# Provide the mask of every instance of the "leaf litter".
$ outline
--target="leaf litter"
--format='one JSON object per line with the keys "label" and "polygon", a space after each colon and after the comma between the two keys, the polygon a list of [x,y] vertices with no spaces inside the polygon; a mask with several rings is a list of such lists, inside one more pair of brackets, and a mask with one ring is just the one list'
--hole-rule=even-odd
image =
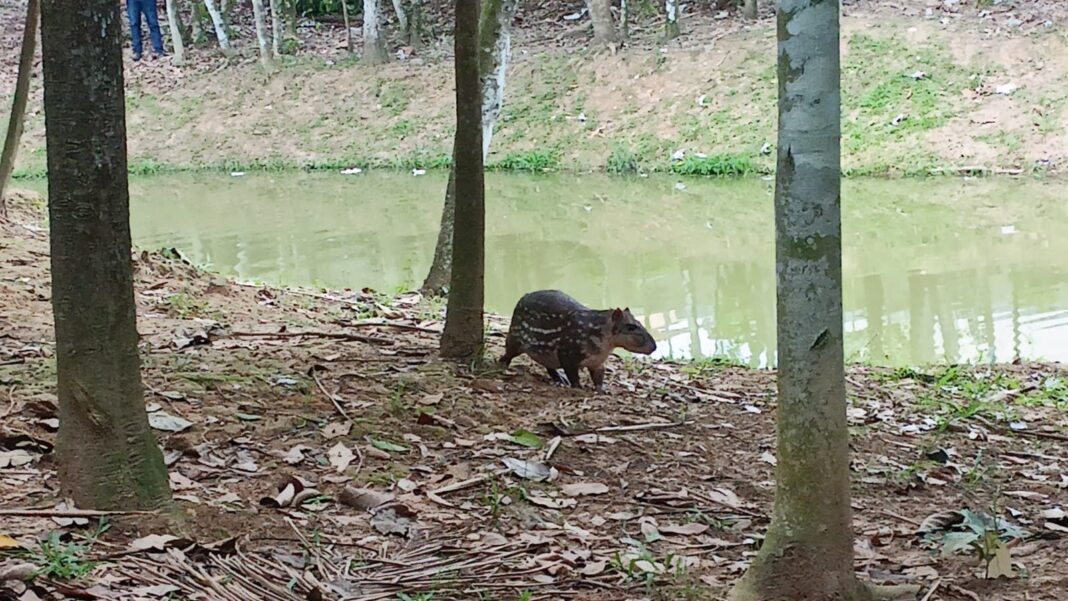
{"label": "leaf litter", "polygon": [[[109,599],[162,594],[211,597],[290,599],[354,597],[383,600],[434,593],[434,599],[471,599],[481,594],[551,600],[581,593],[585,599],[640,598],[648,581],[664,594],[694,586],[716,599],[744,569],[768,526],[774,494],[775,373],[729,367],[693,374],[666,363],[647,368],[609,359],[605,396],[549,386],[537,367],[521,359],[503,375],[475,375],[436,358],[437,334],[417,328],[441,319],[441,306],[413,294],[390,298],[371,291],[284,290],[225,283],[172,256],[141,252],[134,264],[148,403],[160,404],[155,419],[178,505],[196,515],[187,534],[140,526],[137,516],[113,516],[93,550],[100,564],[79,586]],[[915,371],[852,366],[848,370],[852,440],[853,511],[861,577],[880,583],[940,584],[931,599],[970,597],[1004,601],[1055,600],[1066,553],[1068,466],[1065,367],[1031,364]],[[29,542],[59,526],[70,535],[87,536],[100,526],[96,518],[61,516],[74,508],[60,497],[50,456],[54,442],[54,383],[40,376],[52,346],[48,302],[23,293],[20,280],[47,289],[47,240],[24,229],[1,224],[4,252],[34,260],[0,263],[0,321],[11,326],[0,339],[0,359],[32,343],[47,351],[0,370],[13,383],[12,412],[0,426],[0,494],[3,509],[52,506],[58,517],[4,516],[1,536]],[[176,293],[199,298],[219,327],[162,311],[158,300]],[[173,332],[199,329],[209,340],[177,350]],[[499,354],[507,321],[491,315],[488,342]],[[975,553],[976,532],[992,532],[986,561]],[[42,599],[59,589],[39,578],[31,584]],[[143,548],[145,533],[180,537]],[[944,555],[945,536],[969,541]],[[131,552],[108,554],[106,543]],[[287,336],[296,331],[330,335]]]}

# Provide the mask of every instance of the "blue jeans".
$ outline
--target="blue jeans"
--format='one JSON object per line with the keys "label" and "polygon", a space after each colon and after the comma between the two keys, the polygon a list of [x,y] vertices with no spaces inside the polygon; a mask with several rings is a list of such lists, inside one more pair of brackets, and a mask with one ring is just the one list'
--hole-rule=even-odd
{"label": "blue jeans", "polygon": [[164,50],[162,37],[158,21],[156,0],[127,0],[127,10],[130,26],[134,57],[140,57],[143,49],[141,31],[141,21],[142,15],[147,23],[152,45],[156,54],[163,54]]}

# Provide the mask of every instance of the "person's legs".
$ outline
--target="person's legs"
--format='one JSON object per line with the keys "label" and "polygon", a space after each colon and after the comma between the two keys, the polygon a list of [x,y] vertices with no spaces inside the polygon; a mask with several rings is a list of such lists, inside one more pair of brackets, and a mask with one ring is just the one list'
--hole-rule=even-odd
{"label": "person's legs", "polygon": [[141,19],[140,0],[127,0],[127,13],[130,27],[133,57],[135,61],[141,58],[143,48],[141,34]]}
{"label": "person's legs", "polygon": [[157,4],[156,0],[137,0],[142,3],[141,8],[144,14],[148,27],[153,48],[156,55],[160,56],[164,54],[164,47],[161,32],[158,21],[157,8]]}

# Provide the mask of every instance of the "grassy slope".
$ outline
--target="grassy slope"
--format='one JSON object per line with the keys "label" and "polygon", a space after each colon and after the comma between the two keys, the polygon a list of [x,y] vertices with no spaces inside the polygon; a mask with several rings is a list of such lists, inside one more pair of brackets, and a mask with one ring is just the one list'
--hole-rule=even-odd
{"label": "grassy slope", "polygon": [[[616,56],[558,49],[529,49],[517,42],[504,112],[493,146],[491,164],[508,169],[541,168],[623,171],[671,169],[671,152],[685,147],[689,158],[673,167],[682,173],[709,174],[771,170],[776,106],[773,23],[767,19],[755,26],[734,31],[710,43],[690,42],[664,48],[632,49]],[[1068,155],[1068,57],[1065,40],[1056,32],[992,39],[975,32],[942,30],[935,21],[849,16],[843,22],[843,150],[845,167],[852,173],[925,173],[943,168],[976,165],[991,168],[1056,168]],[[440,167],[448,161],[453,118],[451,62],[433,59],[370,69],[350,59],[328,64],[320,58],[300,57],[268,81],[254,64],[245,64],[190,76],[164,92],[137,74],[130,76],[128,127],[132,171],[145,172],[173,168],[280,168],[303,166],[389,165],[401,168]],[[22,176],[44,172],[43,115],[31,114],[18,170]],[[994,94],[995,86],[1011,81],[1021,87],[1011,97]],[[927,74],[919,81],[908,76],[917,70]]]}

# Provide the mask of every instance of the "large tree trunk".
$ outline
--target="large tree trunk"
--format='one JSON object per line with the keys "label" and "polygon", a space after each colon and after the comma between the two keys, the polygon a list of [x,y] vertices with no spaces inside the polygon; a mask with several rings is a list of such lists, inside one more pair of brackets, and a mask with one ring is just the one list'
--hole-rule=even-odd
{"label": "large tree trunk", "polygon": [[35,51],[37,27],[40,13],[40,0],[29,0],[26,14],[15,90],[11,108],[10,118],[0,159],[0,217],[7,218],[6,203],[4,193],[8,182],[12,174],[23,129],[26,107],[28,100]]}
{"label": "large tree trunk", "polygon": [[169,505],[170,491],[163,457],[148,423],[141,382],[131,261],[120,5],[113,0],[45,0],[42,6],[42,38],[52,280],[60,424],[55,447],[61,496],[72,498],[78,507],[106,510],[156,509]]}
{"label": "large tree trunk", "polygon": [[285,4],[286,17],[285,22],[287,35],[293,38],[297,38],[297,27],[298,23],[297,4],[297,0],[283,0]]}
{"label": "large tree trunk", "polygon": [[773,516],[765,541],[751,566],[731,594],[735,601],[760,600],[848,601],[868,598],[869,591],[858,582],[853,567],[848,440],[844,379],[840,199],[840,95],[839,6],[838,0],[780,0],[778,28],[779,127],[775,206],[776,234],[778,371],[777,484]]}
{"label": "large tree trunk", "polygon": [[271,48],[267,36],[267,30],[266,19],[263,0],[252,0],[256,34],[261,61],[265,70],[271,70],[272,66]]}
{"label": "large tree trunk", "polygon": [[679,4],[678,0],[665,0],[665,12],[666,16],[665,25],[665,37],[668,39],[674,39],[680,34],[680,30],[678,22],[679,18]]}
{"label": "large tree trunk", "polygon": [[597,45],[606,45],[612,47],[619,43],[619,37],[613,22],[610,5],[610,0],[587,0],[587,4],[594,30],[594,43]]}
{"label": "large tree trunk", "polygon": [[744,17],[751,20],[755,20],[758,15],[758,0],[744,0],[742,8],[742,13]]}
{"label": "large tree trunk", "polygon": [[347,0],[343,0],[342,2],[343,24],[345,29],[346,39],[346,44],[347,52],[351,55],[354,51],[354,47],[352,37],[352,33],[347,5]]}
{"label": "large tree trunk", "polygon": [[182,37],[181,24],[177,6],[177,0],[166,0],[166,6],[169,30],[172,38],[173,53],[172,63],[176,65],[181,65],[184,61],[184,43]]}
{"label": "large tree trunk", "polygon": [[204,0],[204,4],[211,18],[219,45],[224,54],[228,55],[232,53],[230,42],[226,29],[226,24],[222,13],[218,8],[213,0]]}
{"label": "large tree trunk", "polygon": [[270,0],[270,6],[272,25],[272,45],[273,53],[277,56],[281,54],[281,44],[283,37],[283,26],[284,18],[280,9],[280,0]]}
{"label": "large tree trunk", "polygon": [[398,20],[399,36],[402,40],[408,36],[409,21],[403,6],[402,0],[391,0]]}
{"label": "large tree trunk", "polygon": [[364,0],[363,29],[363,59],[367,64],[374,65],[385,63],[387,59],[384,41],[381,36],[381,30],[379,26],[380,17],[378,0]]}
{"label": "large tree trunk", "polygon": [[[482,89],[481,121],[483,134],[482,154],[483,164],[487,159],[495,125],[503,106],[506,78],[510,55],[511,27],[519,0],[484,0],[482,10],[479,29],[480,77]],[[455,151],[454,161],[449,177],[434,258],[429,272],[421,288],[425,293],[440,294],[448,284],[451,276],[451,266],[455,193],[454,181],[455,175]]]}
{"label": "large tree trunk", "polygon": [[483,349],[484,265],[485,217],[481,114],[482,87],[480,83],[479,2],[472,0],[456,2],[455,55],[455,78],[457,119],[454,146],[455,187],[456,193],[452,270],[445,325],[440,344],[441,357],[471,361],[478,358]]}

